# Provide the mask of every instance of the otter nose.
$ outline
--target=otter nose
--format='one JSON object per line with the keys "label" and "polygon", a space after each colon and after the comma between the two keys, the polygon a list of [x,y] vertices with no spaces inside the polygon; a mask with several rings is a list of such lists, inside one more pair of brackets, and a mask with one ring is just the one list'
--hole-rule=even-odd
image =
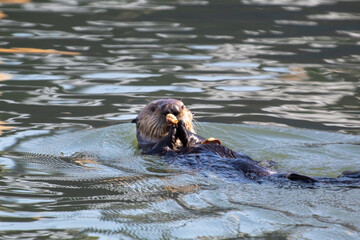
{"label": "otter nose", "polygon": [[166,116],[166,115],[170,113],[176,116],[180,113],[179,107],[175,105],[171,104],[166,104],[162,106],[161,111],[162,109],[162,114]]}

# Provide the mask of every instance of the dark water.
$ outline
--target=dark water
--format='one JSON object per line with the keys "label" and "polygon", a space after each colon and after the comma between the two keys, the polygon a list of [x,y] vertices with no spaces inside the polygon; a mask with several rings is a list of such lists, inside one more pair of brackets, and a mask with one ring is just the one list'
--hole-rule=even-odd
{"label": "dark water", "polygon": [[336,176],[345,170],[360,170],[360,5],[360,1],[318,0],[166,1],[114,1],[67,0],[59,1],[0,0],[0,239],[283,239],[360,239],[360,210],[359,189],[327,187],[316,189],[304,189],[228,181],[210,172],[193,172],[165,164],[158,157],[141,156],[136,148],[135,129],[130,122],[148,101],[167,97],[180,98],[196,115],[198,132],[203,136],[220,138],[224,144],[238,151],[244,151],[257,160],[274,160],[281,168],[315,176]]}

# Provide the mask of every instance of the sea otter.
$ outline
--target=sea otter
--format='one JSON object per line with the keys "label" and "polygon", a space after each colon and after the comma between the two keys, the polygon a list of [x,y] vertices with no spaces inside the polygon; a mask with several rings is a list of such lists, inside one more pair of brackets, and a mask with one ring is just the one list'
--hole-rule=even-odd
{"label": "sea otter", "polygon": [[255,161],[245,154],[233,151],[222,144],[220,140],[212,138],[206,139],[196,134],[193,124],[193,115],[190,110],[186,107],[182,101],[174,99],[161,99],[148,103],[132,122],[136,124],[136,135],[139,147],[144,154],[153,154],[165,156],[167,160],[177,164],[187,166],[193,169],[206,170],[213,171],[228,178],[239,179],[247,179],[260,181],[265,180],[280,181],[289,180],[307,184],[328,183],[336,183],[349,185],[360,184],[360,172],[347,172],[337,178],[315,178],[295,173],[285,173],[274,171],[269,168],[262,166],[259,162]]}

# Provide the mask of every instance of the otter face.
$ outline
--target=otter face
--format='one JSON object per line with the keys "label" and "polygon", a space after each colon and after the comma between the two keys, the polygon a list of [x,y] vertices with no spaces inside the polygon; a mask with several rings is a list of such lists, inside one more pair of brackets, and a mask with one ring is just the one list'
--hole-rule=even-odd
{"label": "otter face", "polygon": [[183,102],[175,99],[159,99],[161,100],[156,100],[146,105],[136,118],[132,122],[136,123],[137,129],[137,135],[138,141],[144,141],[148,142],[153,143],[157,142],[167,135],[170,129],[170,125],[166,121],[166,114],[173,114],[179,120],[184,120],[186,127],[189,131],[194,132],[194,129],[192,123],[193,118],[193,114],[187,109]]}

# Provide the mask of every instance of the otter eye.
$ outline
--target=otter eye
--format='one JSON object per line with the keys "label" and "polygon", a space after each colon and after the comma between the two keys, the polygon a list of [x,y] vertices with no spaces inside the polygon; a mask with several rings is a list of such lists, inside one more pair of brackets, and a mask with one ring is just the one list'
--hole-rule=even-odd
{"label": "otter eye", "polygon": [[153,113],[156,109],[156,108],[157,107],[153,106],[150,108]]}
{"label": "otter eye", "polygon": [[185,105],[182,105],[181,108],[184,109],[185,107]]}

